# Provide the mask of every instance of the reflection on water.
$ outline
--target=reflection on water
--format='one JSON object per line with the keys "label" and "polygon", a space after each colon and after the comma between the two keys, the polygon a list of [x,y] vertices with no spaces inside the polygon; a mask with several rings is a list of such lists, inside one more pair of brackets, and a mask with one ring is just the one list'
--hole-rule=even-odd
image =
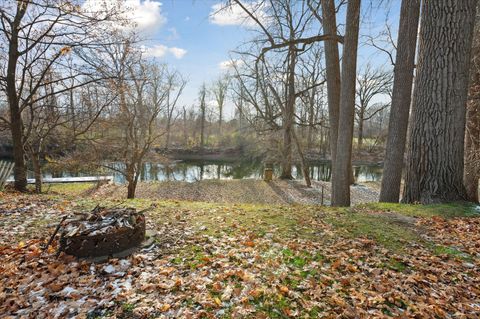
{"label": "reflection on water", "polygon": [[[151,163],[146,163],[143,167],[140,178],[143,181],[178,181],[193,182],[201,180],[214,179],[261,179],[263,176],[263,170],[264,166],[261,162],[247,161],[233,163],[229,162],[183,161],[168,165]],[[361,166],[354,166],[354,173],[357,182],[376,181],[380,180],[382,173],[382,166],[363,165]],[[310,177],[312,180],[325,181],[330,181],[331,177],[331,167],[329,163],[315,163],[310,165]],[[299,179],[303,179],[302,171],[300,166],[293,166],[292,171],[294,178]],[[117,172],[112,171],[105,174],[114,175],[115,182],[120,183],[126,182],[124,177]],[[54,177],[62,177],[73,176],[67,172],[62,172],[58,174],[45,174]],[[276,165],[273,170],[276,176],[280,176],[280,166]],[[121,168],[121,164],[117,164],[117,168]]]}

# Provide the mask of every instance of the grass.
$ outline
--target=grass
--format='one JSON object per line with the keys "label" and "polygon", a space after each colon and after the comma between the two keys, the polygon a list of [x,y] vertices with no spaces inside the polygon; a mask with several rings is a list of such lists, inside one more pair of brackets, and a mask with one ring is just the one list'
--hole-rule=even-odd
{"label": "grass", "polygon": [[[275,205],[253,204],[224,204],[190,201],[139,199],[126,200],[110,199],[100,199],[88,197],[79,197],[96,184],[88,183],[76,183],[72,184],[53,184],[49,187],[48,195],[57,198],[67,197],[75,201],[78,209],[89,210],[98,205],[107,207],[117,205],[134,207],[138,210],[149,208],[148,217],[160,224],[184,216],[190,224],[195,226],[207,235],[217,236],[223,232],[250,231],[260,238],[269,232],[280,237],[297,237],[313,239],[319,234],[312,221],[319,221],[328,223],[342,235],[348,237],[365,237],[374,240],[388,249],[398,253],[403,253],[409,244],[413,242],[428,246],[436,254],[446,254],[465,258],[461,252],[451,247],[436,246],[422,239],[419,231],[415,226],[413,217],[437,217],[448,218],[478,216],[473,205],[461,203],[426,205],[414,205],[383,203],[373,203],[357,205],[351,208],[336,208],[307,205]],[[401,268],[398,264],[392,267]],[[295,263],[302,263],[298,259]]]}
{"label": "grass", "polygon": [[470,255],[466,253],[461,251],[454,247],[440,245],[436,245],[429,243],[429,247],[433,252],[436,255],[447,255],[451,257],[454,257],[459,258],[465,261],[469,262],[473,261],[473,257]]}
{"label": "grass", "polygon": [[470,203],[459,203],[437,204],[430,205],[387,203],[376,203],[360,204],[355,207],[355,211],[369,211],[392,212],[398,213],[405,216],[416,217],[431,217],[438,216],[443,218],[468,217],[480,216],[475,212],[474,205]]}
{"label": "grass", "polygon": [[[296,205],[289,206],[244,204],[226,205],[219,205],[214,203],[179,201],[158,201],[146,199],[126,200],[123,205],[143,209],[154,206],[154,210],[149,213],[149,217],[161,223],[173,218],[175,214],[188,214],[188,221],[207,235],[218,236],[224,231],[250,231],[261,237],[273,229],[275,236],[284,237],[296,237],[312,239],[317,235],[317,230],[310,221],[318,218],[331,225],[345,237],[365,237],[374,240],[388,249],[397,253],[404,253],[410,243],[415,242],[424,245],[429,245],[421,237],[413,222],[403,222],[393,217],[401,216],[410,217],[428,217],[439,216],[444,218],[465,217],[475,214],[470,205],[456,204],[423,206],[417,205],[391,204],[371,204],[356,206],[350,209]],[[443,249],[432,245],[431,249],[437,254],[460,255],[453,249]],[[83,205],[92,208],[98,203],[86,199],[78,201]],[[119,203],[106,200],[101,205],[108,206]],[[384,213],[394,213],[394,216]]]}
{"label": "grass", "polygon": [[[97,186],[97,183],[53,183],[49,184],[43,184],[43,192],[50,195],[55,195],[59,194],[63,196],[67,196],[68,197],[81,195]],[[35,189],[35,185],[28,185],[28,189],[33,192]]]}
{"label": "grass", "polygon": [[325,219],[344,235],[352,237],[366,237],[374,240],[387,248],[396,252],[403,252],[407,244],[412,241],[421,242],[421,238],[412,228],[407,225],[402,225],[393,220],[388,216],[363,212],[351,213],[353,212],[345,212],[327,216]]}

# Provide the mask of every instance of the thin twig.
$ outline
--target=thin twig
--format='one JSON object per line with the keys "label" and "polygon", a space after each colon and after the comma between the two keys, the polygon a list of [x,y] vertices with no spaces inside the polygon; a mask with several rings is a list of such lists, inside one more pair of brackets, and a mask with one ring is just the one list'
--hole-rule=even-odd
{"label": "thin twig", "polygon": [[61,221],[58,224],[54,232],[50,238],[48,242],[44,248],[43,247],[42,253],[46,251],[51,244],[53,242],[54,238],[58,232],[63,222],[67,219],[67,215],[63,216]]}

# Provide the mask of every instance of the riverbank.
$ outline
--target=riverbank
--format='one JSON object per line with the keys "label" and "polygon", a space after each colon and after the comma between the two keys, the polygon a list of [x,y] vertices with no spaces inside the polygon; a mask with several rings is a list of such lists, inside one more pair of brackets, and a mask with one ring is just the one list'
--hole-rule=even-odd
{"label": "riverbank", "polygon": [[[312,181],[312,188],[307,188],[301,180],[276,180],[267,183],[261,180],[244,179],[242,180],[206,180],[190,183],[177,181],[155,182],[140,182],[137,188],[136,197],[143,199],[168,200],[180,200],[225,203],[279,204],[303,204],[330,205],[331,186],[329,182]],[[378,187],[373,183],[365,183],[351,186],[352,204],[368,203],[378,201]],[[118,184],[108,184],[96,189],[85,190],[91,197],[98,198],[106,197],[120,199],[125,198],[127,186]]]}
{"label": "riverbank", "polygon": [[[248,151],[241,148],[196,148],[179,148],[157,149],[156,152],[169,159],[175,161],[217,161],[234,162],[252,160],[264,161],[265,154]],[[383,163],[383,150],[369,151],[365,150],[359,151],[357,150],[352,153],[352,165],[379,165]],[[305,158],[308,162],[315,163],[329,163],[331,159],[329,155],[323,152],[311,149],[312,150],[305,150],[304,153]],[[296,164],[300,164],[300,160],[295,152],[293,158]]]}

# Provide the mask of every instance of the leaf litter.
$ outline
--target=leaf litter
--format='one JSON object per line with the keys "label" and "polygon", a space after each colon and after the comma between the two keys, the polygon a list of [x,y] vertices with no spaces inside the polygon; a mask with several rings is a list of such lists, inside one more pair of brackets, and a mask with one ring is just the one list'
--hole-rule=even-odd
{"label": "leaf litter", "polygon": [[[0,260],[0,318],[389,318],[480,318],[480,219],[475,217],[446,219],[439,217],[417,218],[415,223],[423,230],[422,238],[432,244],[427,245],[414,241],[408,242],[403,252],[386,248],[367,236],[347,237],[323,217],[326,213],[335,216],[335,212],[317,213],[323,208],[298,205],[263,209],[267,215],[253,215],[253,223],[236,222],[234,218],[249,214],[238,205],[192,209],[180,202],[172,207],[147,213],[147,228],[157,232],[156,243],[122,259],[111,259],[105,263],[94,263],[61,254],[57,257],[58,242],[54,241],[47,251],[41,252],[50,234],[63,215],[79,208],[76,202],[43,196],[3,194],[0,204]],[[264,218],[284,214],[292,216],[293,211],[304,218],[294,219],[292,232],[285,232],[281,225]]]}

